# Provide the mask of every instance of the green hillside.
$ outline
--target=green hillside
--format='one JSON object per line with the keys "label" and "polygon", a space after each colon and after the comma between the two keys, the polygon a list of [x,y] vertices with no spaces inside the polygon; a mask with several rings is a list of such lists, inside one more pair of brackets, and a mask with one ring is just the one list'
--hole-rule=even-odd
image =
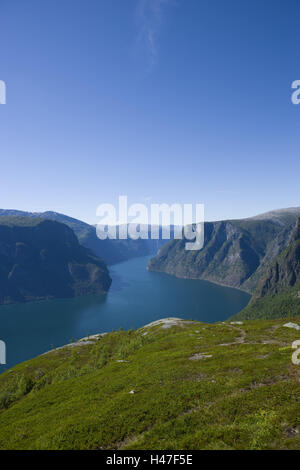
{"label": "green hillside", "polygon": [[255,302],[251,303],[244,309],[233,317],[234,320],[267,319],[276,318],[290,318],[300,315],[300,281],[292,288],[280,293],[267,296],[257,300]]}
{"label": "green hillside", "polygon": [[236,315],[234,319],[277,318],[287,318],[296,315],[300,315],[300,218],[297,222],[295,230],[292,234],[290,242],[286,249],[280,254],[270,266],[262,280],[258,285],[248,306]]}
{"label": "green hillside", "polygon": [[[135,331],[120,331],[89,339],[49,353],[14,367],[0,376],[0,449],[277,449],[300,449],[300,367],[291,362],[292,342],[300,338],[300,331],[284,327],[282,320],[247,322],[241,325],[227,323],[209,324],[181,321],[174,319]],[[293,320],[300,322],[300,317]]]}

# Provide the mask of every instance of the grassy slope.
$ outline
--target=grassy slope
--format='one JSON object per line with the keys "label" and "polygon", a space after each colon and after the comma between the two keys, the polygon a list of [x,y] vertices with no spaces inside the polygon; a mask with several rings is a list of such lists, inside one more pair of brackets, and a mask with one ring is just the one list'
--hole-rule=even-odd
{"label": "grassy slope", "polygon": [[[242,320],[246,320],[262,318],[266,319],[277,318],[286,318],[300,314],[300,274],[299,270],[300,266],[300,240],[296,240],[289,245],[276,259],[267,272],[266,275],[258,286],[248,306],[240,312],[234,316],[234,319]],[[298,237],[297,233],[294,237]]]}
{"label": "grassy slope", "polygon": [[289,318],[299,314],[300,317],[300,281],[294,287],[280,293],[267,296],[257,300],[251,304],[251,303],[240,312],[233,317],[234,320],[249,320],[254,319]]}
{"label": "grassy slope", "polygon": [[[18,366],[0,376],[0,448],[6,449],[239,449],[300,448],[300,385],[300,367],[291,363],[291,343],[300,337],[300,332],[282,327],[284,320],[246,322],[244,325],[187,323],[167,329],[157,326],[147,330],[111,333],[89,345],[65,348],[34,359]],[[195,353],[207,353],[212,358],[189,360]],[[129,362],[116,362],[123,359]]]}

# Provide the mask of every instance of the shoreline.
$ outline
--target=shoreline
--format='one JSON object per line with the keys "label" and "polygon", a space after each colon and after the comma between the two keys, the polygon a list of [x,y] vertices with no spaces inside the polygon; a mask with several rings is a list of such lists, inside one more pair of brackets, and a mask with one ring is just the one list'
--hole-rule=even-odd
{"label": "shoreline", "polygon": [[151,272],[157,272],[180,279],[193,280],[204,281],[209,282],[213,284],[228,288],[237,290],[247,294],[251,297],[252,297],[253,293],[239,287],[231,286],[218,281],[205,278],[196,277],[180,276],[176,274],[161,270],[155,269],[150,269],[147,265],[147,270]]}

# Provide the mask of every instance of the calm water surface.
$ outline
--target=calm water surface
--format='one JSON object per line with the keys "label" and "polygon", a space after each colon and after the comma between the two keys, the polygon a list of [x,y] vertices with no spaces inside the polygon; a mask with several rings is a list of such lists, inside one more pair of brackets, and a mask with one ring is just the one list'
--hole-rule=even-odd
{"label": "calm water surface", "polygon": [[59,300],[44,301],[10,305],[0,307],[0,339],[6,342],[7,354],[7,366],[0,366],[0,372],[11,366],[45,352],[54,347],[59,347],[75,339],[79,339],[87,335],[119,329],[138,328],[152,321],[165,317],[172,316],[209,322],[222,321],[241,310],[248,303],[250,296],[241,291],[220,286],[204,281],[179,279],[160,273],[148,272],[146,268],[149,257],[143,257],[130,260],[111,267],[111,274],[113,281],[110,292],[105,296],[90,296]]}

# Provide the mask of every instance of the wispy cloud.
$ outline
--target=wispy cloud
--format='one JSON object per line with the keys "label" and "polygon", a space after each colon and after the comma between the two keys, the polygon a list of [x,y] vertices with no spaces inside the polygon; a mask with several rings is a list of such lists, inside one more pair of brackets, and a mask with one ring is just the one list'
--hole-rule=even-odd
{"label": "wispy cloud", "polygon": [[137,39],[137,43],[140,49],[146,56],[150,70],[157,61],[159,36],[162,28],[163,18],[166,6],[174,5],[174,0],[138,0],[137,8],[136,12],[138,32]]}

